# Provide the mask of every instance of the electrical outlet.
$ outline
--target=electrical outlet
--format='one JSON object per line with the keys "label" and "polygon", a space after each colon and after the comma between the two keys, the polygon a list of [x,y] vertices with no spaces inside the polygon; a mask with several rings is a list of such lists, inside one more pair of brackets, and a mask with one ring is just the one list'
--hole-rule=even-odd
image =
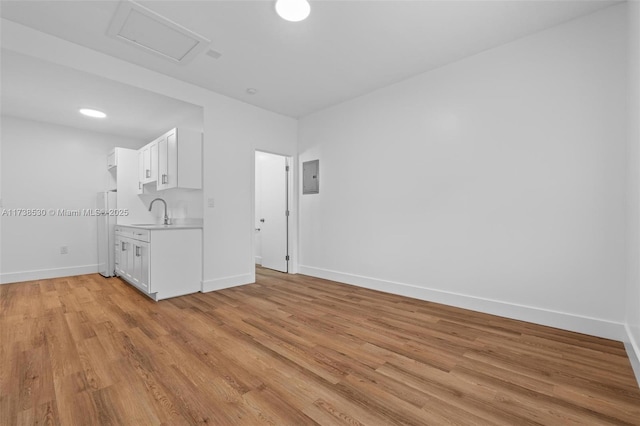
{"label": "electrical outlet", "polygon": [[214,199],[212,198],[208,198],[208,206],[209,208],[213,208],[214,206]]}
{"label": "electrical outlet", "polygon": [[61,246],[60,249],[60,254],[64,255],[68,254],[68,246]]}

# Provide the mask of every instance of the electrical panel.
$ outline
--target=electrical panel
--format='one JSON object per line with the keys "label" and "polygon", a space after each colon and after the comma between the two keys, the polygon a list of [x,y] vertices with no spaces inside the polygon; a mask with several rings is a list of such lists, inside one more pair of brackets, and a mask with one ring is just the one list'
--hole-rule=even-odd
{"label": "electrical panel", "polygon": [[315,194],[319,193],[319,160],[315,160],[311,161],[303,162],[303,194]]}

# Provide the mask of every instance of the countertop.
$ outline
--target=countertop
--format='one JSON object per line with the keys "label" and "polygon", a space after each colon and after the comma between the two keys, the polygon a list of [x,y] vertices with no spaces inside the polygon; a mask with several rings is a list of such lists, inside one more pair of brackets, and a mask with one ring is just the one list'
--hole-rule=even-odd
{"label": "countertop", "polygon": [[130,224],[126,225],[120,224],[115,225],[117,226],[126,227],[130,228],[152,230],[163,230],[182,229],[180,230],[189,229],[203,229],[202,225],[198,224],[177,224],[173,225],[153,224]]}

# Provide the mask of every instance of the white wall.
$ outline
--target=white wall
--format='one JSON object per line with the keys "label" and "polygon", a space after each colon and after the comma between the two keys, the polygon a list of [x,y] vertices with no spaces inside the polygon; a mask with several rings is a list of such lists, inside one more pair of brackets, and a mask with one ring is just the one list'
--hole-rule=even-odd
{"label": "white wall", "polygon": [[627,349],[638,380],[640,383],[640,1],[628,2],[629,32],[628,41],[628,55],[629,61],[628,76],[629,88],[628,109],[629,175],[628,195],[629,205],[628,213],[629,233],[629,263],[628,286],[626,298],[627,302],[627,315],[626,320],[628,336],[627,343]]}
{"label": "white wall", "polygon": [[300,272],[387,291],[618,339],[623,336],[626,255],[625,238],[625,118],[626,18],[623,4],[468,58],[301,119],[300,123],[299,162],[320,159],[320,195],[300,195]]}
{"label": "white wall", "polygon": [[254,219],[255,149],[287,155],[296,155],[297,124],[295,120],[227,99],[207,110],[205,107],[205,128],[209,127],[213,129],[214,134],[205,148],[205,160],[210,167],[205,167],[205,206],[209,197],[214,198],[215,208],[205,210],[205,229],[210,238],[205,238],[205,277],[217,276],[205,282],[205,290],[213,290],[255,281],[254,234]]}
{"label": "white wall", "polygon": [[[1,169],[3,209],[95,209],[97,192],[107,189],[106,157],[115,146],[137,148],[142,145],[142,141],[6,116],[1,116],[2,158]],[[4,216],[0,218],[2,225],[0,279],[1,283],[97,272],[97,217],[54,216],[48,213],[42,217],[28,217]],[[68,255],[60,254],[60,246],[68,246]]]}
{"label": "white wall", "polygon": [[1,27],[3,48],[104,77],[203,107],[204,126],[203,161],[203,195],[205,207],[211,198],[215,207],[204,209],[203,249],[204,257],[203,286],[205,291],[253,282],[255,278],[253,245],[254,229],[253,207],[254,203],[254,153],[256,149],[292,156],[297,155],[297,124],[296,120],[255,107],[72,43],[42,33],[3,19]]}

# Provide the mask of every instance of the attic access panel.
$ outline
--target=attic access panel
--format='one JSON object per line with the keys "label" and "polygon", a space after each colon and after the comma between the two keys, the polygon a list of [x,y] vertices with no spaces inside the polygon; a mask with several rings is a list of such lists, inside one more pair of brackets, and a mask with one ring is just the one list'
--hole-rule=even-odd
{"label": "attic access panel", "polygon": [[314,160],[312,161],[308,161],[303,163],[303,194],[315,194],[319,193],[319,160]]}
{"label": "attic access panel", "polygon": [[115,38],[170,60],[174,62],[183,64],[192,60],[210,44],[209,40],[132,1],[124,1],[120,3],[108,30],[107,34]]}

